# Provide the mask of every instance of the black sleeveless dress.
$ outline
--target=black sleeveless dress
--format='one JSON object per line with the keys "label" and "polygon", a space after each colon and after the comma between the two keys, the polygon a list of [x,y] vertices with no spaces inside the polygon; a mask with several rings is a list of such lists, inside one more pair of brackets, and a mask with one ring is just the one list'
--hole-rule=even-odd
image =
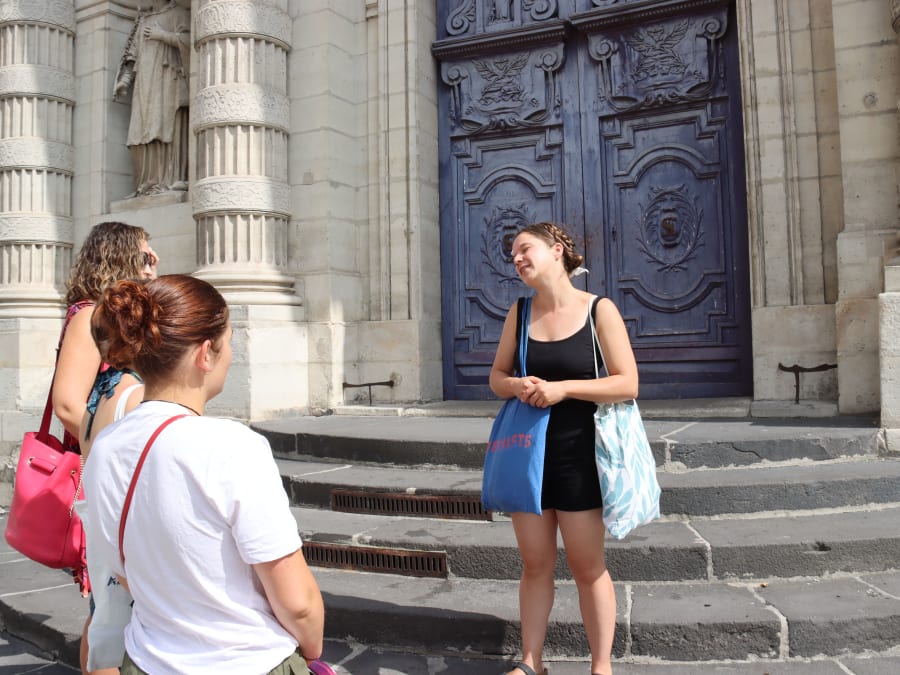
{"label": "black sleeveless dress", "polygon": [[[556,509],[564,511],[582,511],[603,507],[598,474],[594,458],[594,421],[595,403],[574,399],[565,399],[551,407],[547,433],[541,505],[542,509]],[[556,341],[540,341],[529,338],[526,373],[550,381],[591,379],[595,377],[592,351],[596,353],[598,368],[602,366],[601,356],[595,347],[589,322],[595,315],[598,298],[592,302],[590,315],[581,329],[569,337]],[[521,302],[518,309],[521,318]]]}

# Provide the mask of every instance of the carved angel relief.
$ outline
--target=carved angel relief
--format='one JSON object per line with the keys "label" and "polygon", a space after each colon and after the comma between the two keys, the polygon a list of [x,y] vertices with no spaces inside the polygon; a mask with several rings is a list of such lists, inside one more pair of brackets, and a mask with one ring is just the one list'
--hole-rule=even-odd
{"label": "carved angel relief", "polygon": [[645,80],[665,80],[678,82],[684,75],[688,65],[675,49],[687,32],[688,22],[684,21],[668,29],[663,26],[655,26],[638,30],[625,38],[628,45],[640,55],[631,76],[637,82]]}
{"label": "carved angel relief", "polygon": [[561,97],[558,73],[563,61],[563,46],[559,44],[533,51],[476,59],[469,62],[445,63],[442,67],[442,80],[451,87],[449,116],[454,133],[475,134],[491,130],[540,126],[560,117]]}
{"label": "carved angel relief", "polygon": [[529,54],[525,53],[506,58],[502,58],[494,60],[476,60],[472,62],[477,72],[486,81],[478,101],[484,106],[489,107],[495,104],[514,103],[520,103],[525,98],[526,92],[522,84],[522,70],[528,62]]}
{"label": "carved angel relief", "polygon": [[590,35],[589,42],[591,55],[598,63],[597,72],[600,104],[610,113],[624,112],[666,104],[704,100],[725,75],[720,40],[725,34],[727,19],[723,16],[698,19],[682,19],[656,25],[637,28],[620,36]]}

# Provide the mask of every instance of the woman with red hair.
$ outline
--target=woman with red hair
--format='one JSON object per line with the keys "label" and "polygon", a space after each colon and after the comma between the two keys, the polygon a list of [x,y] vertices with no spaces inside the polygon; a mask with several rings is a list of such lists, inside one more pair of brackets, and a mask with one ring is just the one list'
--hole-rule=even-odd
{"label": "woman with red hair", "polygon": [[[106,289],[92,319],[92,333],[105,359],[115,367],[132,367],[144,378],[144,400],[136,409],[95,437],[85,471],[91,545],[134,596],[133,616],[125,631],[126,653],[121,675],[145,673],[306,673],[306,663],[322,653],[324,610],[321,593],[303,557],[298,530],[267,440],[239,422],[205,416],[206,403],[222,391],[232,358],[229,312],[223,297],[208,283],[190,276],[170,275],[146,283],[120,282]],[[134,478],[133,498],[124,517],[126,495]],[[145,461],[137,463],[146,447]]]}

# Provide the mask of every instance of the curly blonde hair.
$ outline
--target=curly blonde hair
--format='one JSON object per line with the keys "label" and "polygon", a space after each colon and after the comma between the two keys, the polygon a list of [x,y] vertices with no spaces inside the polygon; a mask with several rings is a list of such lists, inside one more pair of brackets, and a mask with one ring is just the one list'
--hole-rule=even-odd
{"label": "curly blonde hair", "polygon": [[67,285],[65,300],[67,305],[86,300],[99,300],[105,287],[114,282],[125,279],[139,279],[144,265],[144,254],[141,248],[142,242],[149,241],[149,235],[142,227],[111,221],[97,224],[91,230],[75,258]]}
{"label": "curly blonde hair", "polygon": [[573,239],[558,225],[548,222],[538,222],[522,228],[517,234],[526,233],[537,237],[551,246],[559,242],[563,248],[563,261],[566,272],[570,274],[583,263],[584,259],[582,255],[576,253]]}

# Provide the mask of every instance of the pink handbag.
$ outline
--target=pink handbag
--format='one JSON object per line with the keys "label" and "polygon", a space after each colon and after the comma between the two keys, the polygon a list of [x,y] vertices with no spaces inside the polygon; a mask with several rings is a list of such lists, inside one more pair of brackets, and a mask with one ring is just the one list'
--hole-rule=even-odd
{"label": "pink handbag", "polygon": [[74,510],[74,504],[81,493],[81,455],[63,449],[62,443],[49,432],[51,413],[51,395],[48,394],[40,431],[25,433],[17,466],[14,489],[5,534],[6,541],[16,550],[33,560],[52,568],[72,568],[77,578],[82,579],[85,563],[85,535],[80,518]]}

